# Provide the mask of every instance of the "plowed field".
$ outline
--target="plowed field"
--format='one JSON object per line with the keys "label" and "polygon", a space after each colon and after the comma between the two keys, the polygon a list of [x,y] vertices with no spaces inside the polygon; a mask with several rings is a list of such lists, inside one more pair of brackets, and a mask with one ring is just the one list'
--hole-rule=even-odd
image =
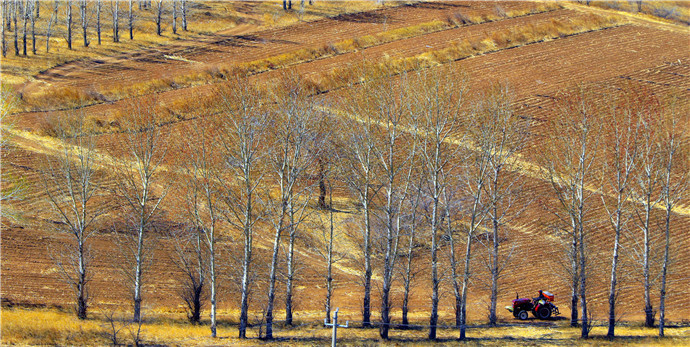
{"label": "plowed field", "polygon": [[[690,98],[690,32],[685,27],[669,30],[638,21],[619,27],[574,35],[480,55],[450,63],[468,76],[474,90],[496,81],[507,81],[516,95],[515,105],[519,114],[535,120],[533,143],[528,148],[538,147],[539,121],[554,116],[552,96],[558,91],[582,83],[606,90],[627,83],[649,86],[656,94],[678,89],[687,103]],[[454,16],[459,11],[467,15],[490,13],[497,7],[494,2],[459,2],[455,3],[423,3],[349,15],[241,36],[218,36],[213,40],[107,58],[100,61],[75,62],[51,69],[39,75],[23,90],[28,94],[41,92],[45,87],[99,88],[114,84],[129,84],[152,79],[169,78],[187,73],[196,63],[164,58],[173,55],[208,65],[232,62],[244,62],[286,53],[305,47],[316,46]],[[22,113],[15,116],[17,129],[28,131],[15,133],[14,150],[2,154],[3,170],[23,179],[32,186],[21,201],[11,203],[11,208],[23,212],[16,221],[4,221],[2,233],[2,298],[18,303],[69,306],[71,295],[57,275],[49,246],[68,238],[53,231],[54,219],[49,212],[38,171],[45,155],[55,155],[54,139],[33,134],[52,119],[66,117],[67,111]],[[499,302],[507,305],[517,292],[522,296],[532,296],[537,289],[544,288],[554,292],[562,313],[567,316],[568,281],[561,275],[562,247],[546,226],[552,217],[541,205],[526,198],[519,202],[528,206],[520,219],[511,222],[504,250],[515,246],[512,263],[503,280]],[[305,75],[327,72],[363,58],[376,61],[386,56],[406,57],[445,47],[452,41],[479,38],[494,31],[586,15],[587,8],[561,10],[457,28],[395,41],[354,52],[297,64],[294,69]],[[117,218],[113,216],[102,221],[92,246],[96,257],[94,263],[93,294],[95,306],[129,305],[129,293],[121,279],[119,264],[126,263],[118,244]],[[689,202],[685,200],[675,218],[672,232],[675,257],[670,275],[667,313],[670,320],[679,321],[690,316],[690,265]],[[144,300],[149,309],[180,310],[178,273],[170,258],[174,248],[172,242],[162,233],[151,243],[156,244],[153,261],[149,267]],[[590,234],[591,263],[590,300],[597,319],[604,319],[606,312],[609,260],[613,239],[599,201],[590,213],[598,217]],[[297,287],[297,317],[316,318],[325,292],[322,275],[324,262],[303,240],[299,247],[300,262],[303,267]],[[360,264],[353,254],[338,264],[335,277],[337,285],[335,304],[352,320],[360,319]],[[639,320],[643,315],[641,284],[636,274],[622,278],[619,302],[623,320]],[[222,269],[220,308],[224,319],[236,320],[237,269],[228,266]],[[155,97],[165,105],[194,104],[195,100],[213,92],[213,84],[160,92]],[[470,289],[469,319],[476,321],[485,321],[488,295],[483,276],[477,274]],[[83,107],[86,117],[115,123],[130,99]],[[416,282],[411,304],[413,317],[424,317],[430,305],[429,280],[423,270]],[[122,155],[117,143],[121,134],[105,133],[98,136],[98,146],[105,160]],[[166,228],[178,227],[175,221],[183,206],[171,192],[159,223]],[[527,175],[526,190],[548,202],[549,188],[545,181]],[[272,241],[270,230],[261,230],[257,240],[257,257],[267,259]],[[174,146],[183,141],[183,128],[192,119],[166,125]],[[344,220],[357,213],[358,207],[350,200],[338,199],[339,219]],[[440,309],[444,318],[453,316],[453,293],[446,286]],[[220,242],[226,264],[232,263],[229,255],[237,245],[224,233]],[[259,83],[274,81],[282,71],[276,70],[251,77]],[[338,97],[342,90],[334,90],[314,97],[316,103]],[[400,287],[394,289],[394,314],[399,315]],[[527,2],[500,4],[507,10],[533,5]],[[258,281],[254,293],[263,295],[263,283]],[[499,310],[499,318],[513,319],[506,310]],[[256,272],[263,274],[265,262],[258,262]],[[177,159],[173,157],[165,164],[174,166]],[[379,306],[375,293],[373,307]],[[634,247],[627,240],[624,247]]]}

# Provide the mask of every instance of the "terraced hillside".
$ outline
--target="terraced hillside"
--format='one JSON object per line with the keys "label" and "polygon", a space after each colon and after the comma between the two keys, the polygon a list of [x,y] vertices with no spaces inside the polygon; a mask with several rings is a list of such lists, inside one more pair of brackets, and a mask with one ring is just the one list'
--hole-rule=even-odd
{"label": "terraced hillside", "polygon": [[[14,304],[65,307],[72,304],[72,294],[58,275],[53,257],[56,246],[69,238],[54,231],[57,220],[48,202],[41,174],[47,158],[59,156],[62,143],[54,136],[55,123],[76,114],[71,107],[80,96],[78,112],[84,115],[97,138],[98,162],[106,168],[125,156],[123,117],[127,116],[128,106],[142,100],[155,100],[164,110],[159,121],[172,153],[182,153],[186,145],[197,140],[188,133],[196,123],[219,116],[203,102],[213,96],[228,70],[244,68],[251,73],[250,81],[262,86],[271,85],[288,71],[296,71],[317,86],[312,102],[336,109],[344,96],[361,86],[342,76],[362,65],[399,64],[401,72],[407,70],[404,61],[413,61],[424,70],[446,66],[468,79],[471,90],[480,90],[496,82],[508,83],[515,96],[513,104],[516,114],[532,121],[531,140],[520,154],[522,161],[533,169],[511,173],[524,177],[526,194],[515,203],[525,206],[523,214],[508,224],[507,239],[502,241],[502,251],[513,251],[512,263],[502,279],[499,302],[507,305],[517,292],[526,297],[541,288],[553,291],[564,316],[568,316],[568,281],[562,268],[564,246],[550,229],[554,217],[544,207],[553,204],[549,183],[536,174],[546,121],[558,113],[554,97],[558,92],[584,84],[599,94],[623,88],[644,88],[654,94],[677,93],[685,110],[690,106],[690,29],[686,26],[619,17],[606,18],[602,10],[564,3],[462,1],[458,2],[413,2],[238,35],[219,33],[211,39],[69,63],[46,70],[14,89],[22,94],[18,112],[9,116],[13,127],[2,125],[11,136],[9,149],[2,152],[2,173],[20,179],[25,188],[20,199],[3,202],[3,210],[13,212],[10,218],[3,212],[1,297]],[[165,232],[182,228],[185,204],[180,182],[187,181],[182,155],[168,155],[157,191],[169,190],[151,240],[155,246],[143,294],[148,311],[182,313],[180,272],[172,260],[176,242]],[[120,265],[126,263],[121,244],[122,218],[115,210],[100,220],[91,246],[94,256],[93,305],[96,309],[129,308],[131,295],[122,280]],[[673,260],[669,280],[667,320],[678,322],[690,317],[690,266],[690,201],[685,197],[672,216]],[[298,242],[297,253],[301,268],[297,282],[298,320],[321,320],[325,261],[314,249],[319,237],[316,226]],[[609,262],[613,240],[601,201],[596,202],[591,213],[597,217],[588,239],[592,272],[589,289],[594,320],[604,320],[607,313]],[[341,316],[356,322],[361,319],[362,261],[353,235],[344,232],[335,247],[347,255],[335,265],[335,306],[341,307]],[[220,319],[237,321],[240,277],[235,254],[240,254],[239,235],[226,224],[220,235]],[[619,311],[624,321],[641,321],[644,316],[639,272],[632,272],[620,282]],[[257,257],[255,294],[264,295],[273,238],[269,223],[260,224],[255,244]],[[361,209],[344,187],[334,191],[337,226],[343,230],[355,230]],[[469,289],[468,319],[473,322],[485,322],[487,305],[486,274],[476,273]],[[431,291],[425,268],[415,281],[410,307],[413,321],[427,322]],[[449,281],[444,282],[440,311],[444,322],[454,317],[454,299]],[[398,319],[402,289],[397,281],[393,289],[394,319]],[[525,28],[533,28],[529,38],[513,39]],[[115,174],[107,172],[107,187],[114,187]],[[478,248],[472,261],[479,267],[482,248]],[[419,264],[428,264],[428,249],[420,255]],[[374,273],[374,288],[380,288],[381,273]],[[503,309],[498,313],[501,320],[514,319]],[[624,248],[635,249],[635,240],[624,240]],[[570,34],[558,33],[557,29],[569,25]],[[260,316],[260,303],[250,310]],[[679,126],[690,127],[687,115]],[[314,216],[323,213],[310,204]],[[605,23],[593,29],[586,23]],[[664,212],[658,207],[653,214],[660,217]],[[348,117],[334,110],[332,117]],[[376,294],[372,307],[380,307]]]}

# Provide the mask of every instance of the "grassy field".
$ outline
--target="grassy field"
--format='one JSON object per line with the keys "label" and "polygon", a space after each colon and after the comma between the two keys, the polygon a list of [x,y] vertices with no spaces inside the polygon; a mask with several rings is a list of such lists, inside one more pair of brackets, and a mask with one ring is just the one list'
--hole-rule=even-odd
{"label": "grassy field", "polygon": [[[537,345],[562,346],[576,345],[587,346],[615,346],[621,344],[643,346],[675,346],[690,345],[690,326],[668,327],[666,333],[667,337],[662,339],[655,337],[657,330],[633,325],[622,325],[617,328],[618,337],[615,342],[604,339],[606,329],[602,326],[594,327],[591,332],[592,339],[585,341],[579,339],[579,329],[568,327],[566,321],[514,324],[503,323],[494,328],[480,327],[469,327],[466,345],[477,346],[514,346]],[[259,339],[259,326],[251,327],[247,340],[236,339],[237,329],[235,324],[221,321],[218,331],[218,339],[211,339],[207,325],[190,325],[181,314],[155,313],[146,314],[140,337],[142,343],[161,345],[210,345],[215,344],[249,346],[262,345],[277,345],[308,346],[329,344],[332,330],[316,322],[296,322],[295,327],[277,326],[275,335],[277,340],[269,342]],[[103,345],[112,343],[112,322],[101,312],[94,313],[93,317],[81,322],[70,312],[55,309],[39,308],[4,308],[2,312],[2,344],[61,345]],[[390,342],[379,340],[377,329],[365,329],[355,327],[338,329],[338,344],[363,346],[374,345],[392,346],[409,345],[452,345],[458,334],[457,330],[450,328],[439,329],[438,341],[433,343],[426,340],[427,329],[417,328],[405,330],[393,329]],[[131,344],[139,327],[134,324],[126,325],[116,319],[124,317],[121,312],[115,314],[118,343]],[[222,317],[237,313],[221,312]]]}

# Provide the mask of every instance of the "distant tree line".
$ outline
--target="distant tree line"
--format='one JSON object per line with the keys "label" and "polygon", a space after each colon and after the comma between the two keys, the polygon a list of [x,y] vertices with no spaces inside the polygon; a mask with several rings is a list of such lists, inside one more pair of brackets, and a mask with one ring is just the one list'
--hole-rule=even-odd
{"label": "distant tree line", "polygon": [[[27,56],[27,42],[30,37],[32,54],[37,55],[37,43],[36,36],[43,34],[46,42],[45,51],[50,52],[50,40],[57,26],[64,25],[65,29],[64,38],[68,48],[72,49],[73,40],[75,35],[73,26],[77,24],[81,30],[84,48],[90,45],[89,35],[95,30],[98,45],[102,44],[102,20],[108,20],[102,14],[104,10],[104,0],[91,1],[87,0],[55,0],[51,1],[27,0],[2,0],[2,53],[5,58],[10,45],[14,47],[15,55]],[[160,36],[163,32],[162,25],[165,19],[164,15],[169,13],[172,33],[177,35],[178,25],[178,19],[181,20],[181,27],[184,32],[188,30],[188,19],[189,5],[188,0],[158,0],[153,6],[151,0],[128,0],[127,2],[114,0],[106,1],[105,12],[110,16],[113,42],[120,42],[120,29],[121,14],[126,15],[126,27],[129,33],[129,39],[134,41],[134,31],[137,21],[137,14],[149,10],[156,11],[153,18],[156,25],[156,33]],[[50,16],[41,17],[40,11],[41,5],[50,7]],[[45,32],[41,33],[37,31],[36,24],[43,20]],[[73,18],[73,10],[77,10],[79,14],[78,21]],[[138,7],[139,12],[135,12],[135,2]],[[121,8],[121,3],[126,4],[127,8]],[[13,45],[7,41],[13,38]]]}
{"label": "distant tree line", "polygon": [[[625,252],[636,255],[643,281],[644,310],[648,327],[655,324],[651,294],[653,277],[659,277],[659,335],[663,337],[666,315],[667,276],[673,255],[671,228],[679,201],[687,195],[688,149],[678,125],[687,119],[687,108],[673,94],[666,99],[640,88],[603,96],[583,87],[556,94],[554,114],[536,123],[516,113],[511,87],[498,83],[478,92],[470,90],[468,80],[447,68],[397,74],[387,71],[362,71],[362,79],[331,104],[315,103],[307,83],[299,76],[288,72],[273,90],[259,89],[245,76],[235,76],[217,87],[212,107],[220,114],[197,119],[184,129],[188,140],[182,148],[171,148],[168,134],[157,123],[160,111],[154,102],[132,103],[123,122],[128,132],[119,137],[123,156],[113,165],[116,179],[112,184],[97,164],[93,136],[83,132],[82,116],[76,113],[60,137],[68,144],[62,156],[49,159],[44,176],[45,189],[64,230],[73,236],[58,258],[61,272],[74,292],[78,318],[87,318],[89,280],[94,277],[89,241],[95,232],[94,223],[107,212],[122,215],[124,237],[120,241],[129,261],[121,266],[131,288],[134,322],[141,319],[143,284],[154,280],[147,272],[156,220],[166,199],[182,200],[185,212],[179,219],[186,227],[171,234],[176,243],[175,265],[184,273],[182,295],[191,322],[199,323],[202,309],[210,301],[211,335],[216,337],[219,277],[222,267],[219,248],[220,235],[231,235],[239,295],[239,337],[246,338],[251,301],[263,315],[264,338],[273,338],[277,292],[284,301],[285,325],[292,325],[299,278],[300,249],[313,251],[324,259],[324,317],[330,321],[335,263],[348,256],[361,265],[363,327],[377,326],[383,340],[395,324],[391,316],[394,286],[402,291],[402,324],[408,324],[409,297],[426,282],[431,290],[428,339],[436,340],[442,285],[447,282],[455,300],[455,323],[461,340],[466,338],[468,294],[473,275],[484,274],[488,279],[488,323],[497,325],[497,299],[516,250],[508,243],[513,222],[537,199],[550,214],[552,236],[563,243],[562,259],[570,291],[571,324],[582,328],[582,338],[588,338],[591,325],[588,284],[593,269],[590,244],[594,231],[612,234],[609,291],[609,337],[615,336],[616,308],[623,237],[636,240]],[[347,224],[335,218],[334,192],[356,203],[357,214]],[[267,262],[257,263],[256,231],[272,236]],[[183,180],[168,180],[173,150],[181,164]],[[524,186],[528,179],[545,182],[548,191],[538,197]],[[348,252],[335,246],[345,235],[359,247]],[[600,228],[594,208],[603,205],[608,227]],[[380,295],[379,319],[372,318],[372,295]],[[663,257],[654,263],[650,255],[660,250]],[[266,291],[251,292],[258,280]],[[381,285],[372,293],[374,275]],[[526,155],[529,145],[535,155]]]}

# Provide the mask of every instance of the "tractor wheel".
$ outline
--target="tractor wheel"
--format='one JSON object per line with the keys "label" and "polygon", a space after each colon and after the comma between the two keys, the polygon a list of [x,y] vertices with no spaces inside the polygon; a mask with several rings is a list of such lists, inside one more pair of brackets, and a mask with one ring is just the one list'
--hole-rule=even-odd
{"label": "tractor wheel", "polygon": [[551,307],[549,306],[544,305],[540,306],[537,312],[537,317],[540,319],[545,320],[550,318],[552,313]]}
{"label": "tractor wheel", "polygon": [[522,310],[517,314],[517,318],[521,320],[525,320],[528,319],[528,312],[526,310]]}

